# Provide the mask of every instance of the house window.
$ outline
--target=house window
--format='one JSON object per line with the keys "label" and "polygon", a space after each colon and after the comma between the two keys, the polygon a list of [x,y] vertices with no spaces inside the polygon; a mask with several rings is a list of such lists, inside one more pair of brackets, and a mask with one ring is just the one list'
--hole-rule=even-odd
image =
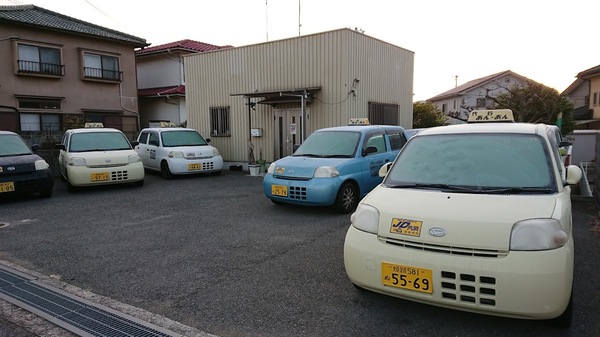
{"label": "house window", "polygon": [[24,109],[47,110],[61,110],[61,100],[43,99],[20,99],[18,103],[20,109]]}
{"label": "house window", "polygon": [[209,110],[210,114],[211,132],[211,136],[230,136],[230,107],[210,107]]}
{"label": "house window", "polygon": [[60,114],[41,114],[25,113],[21,113],[20,115],[21,131],[60,131]]}
{"label": "house window", "polygon": [[485,108],[486,106],[486,99],[484,98],[477,98],[477,104],[476,102],[477,106],[475,107],[480,108]]}
{"label": "house window", "polygon": [[60,49],[54,48],[22,44],[18,44],[18,72],[21,73],[37,74],[61,76],[64,76],[64,66],[61,64]]}
{"label": "house window", "polygon": [[593,94],[593,106],[596,106],[597,104],[597,99],[598,93],[596,92],[594,93]]}
{"label": "house window", "polygon": [[447,104],[445,103],[442,104],[442,109],[441,109],[443,113],[447,113]]}
{"label": "house window", "polygon": [[121,81],[122,73],[119,69],[119,62],[117,57],[89,53],[85,52],[84,55],[84,77],[90,79],[97,79],[115,81]]}
{"label": "house window", "polygon": [[376,125],[399,125],[398,116],[399,106],[394,104],[389,104],[369,102],[368,107],[369,112],[368,113],[369,123]]}

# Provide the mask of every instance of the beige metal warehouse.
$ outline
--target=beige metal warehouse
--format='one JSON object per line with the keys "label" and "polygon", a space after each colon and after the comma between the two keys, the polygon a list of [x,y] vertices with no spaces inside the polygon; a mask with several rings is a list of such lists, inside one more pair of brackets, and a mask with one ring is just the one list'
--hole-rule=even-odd
{"label": "beige metal warehouse", "polygon": [[255,158],[271,162],[292,153],[293,145],[298,144],[313,131],[325,127],[346,125],[350,118],[369,118],[372,124],[386,124],[401,125],[407,128],[412,127],[412,111],[414,52],[405,49],[349,29],[341,29],[332,31],[246,46],[185,56],[186,96],[189,114],[188,126],[196,129],[212,140],[212,144],[220,150],[226,162],[247,164],[248,158],[248,140],[253,145]]}

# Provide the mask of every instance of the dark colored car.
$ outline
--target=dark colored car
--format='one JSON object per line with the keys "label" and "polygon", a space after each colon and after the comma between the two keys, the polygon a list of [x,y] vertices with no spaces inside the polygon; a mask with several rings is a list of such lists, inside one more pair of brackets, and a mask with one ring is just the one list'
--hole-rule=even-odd
{"label": "dark colored car", "polygon": [[18,134],[8,131],[0,131],[0,196],[11,194],[38,194],[42,197],[46,198],[52,196],[54,181],[48,163],[38,155],[34,153],[39,147],[38,145],[32,146],[33,152]]}

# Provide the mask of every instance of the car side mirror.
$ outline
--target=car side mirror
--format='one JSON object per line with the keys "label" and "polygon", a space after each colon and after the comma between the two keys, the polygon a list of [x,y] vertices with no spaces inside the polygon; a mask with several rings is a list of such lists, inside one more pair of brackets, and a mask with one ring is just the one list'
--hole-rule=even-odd
{"label": "car side mirror", "polygon": [[581,179],[583,174],[583,173],[580,167],[576,165],[568,165],[566,169],[566,180],[567,184],[572,185],[578,184]]}
{"label": "car side mirror", "polygon": [[211,139],[210,138],[206,138],[205,140],[207,143],[208,145],[211,141]]}
{"label": "car side mirror", "polygon": [[363,150],[361,154],[363,155],[361,156],[365,156],[371,153],[376,153],[378,151],[377,147],[373,146],[369,146]]}
{"label": "car side mirror", "polygon": [[37,152],[40,148],[40,145],[38,144],[33,144],[32,147],[31,146],[33,152]]}
{"label": "car side mirror", "polygon": [[572,144],[571,142],[565,141],[561,141],[559,145],[561,147],[571,146]]}
{"label": "car side mirror", "polygon": [[388,162],[381,167],[378,172],[379,177],[384,178],[387,174],[392,164],[392,162]]}
{"label": "car side mirror", "polygon": [[137,141],[132,141],[131,143],[132,147],[135,147],[139,145],[139,142]]}
{"label": "car side mirror", "polygon": [[55,149],[64,150],[66,150],[65,145],[63,144],[56,144],[55,147]]}
{"label": "car side mirror", "polygon": [[296,151],[300,146],[301,145],[297,144],[293,146],[293,152],[297,152]]}

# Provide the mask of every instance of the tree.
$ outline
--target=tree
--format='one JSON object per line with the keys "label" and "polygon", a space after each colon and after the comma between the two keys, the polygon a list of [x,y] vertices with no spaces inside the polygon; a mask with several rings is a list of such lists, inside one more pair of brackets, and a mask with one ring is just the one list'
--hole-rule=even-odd
{"label": "tree", "polygon": [[556,90],[532,81],[529,81],[524,84],[513,86],[505,89],[508,91],[495,97],[486,97],[493,100],[495,104],[495,108],[506,108],[512,110],[516,121],[532,123],[557,124],[557,120],[561,118],[560,124],[563,135],[571,133],[574,129],[575,125],[572,113],[574,109],[573,104],[565,97],[560,95]]}
{"label": "tree", "polygon": [[413,104],[413,128],[426,128],[430,127],[446,125],[447,123],[446,115],[439,110],[434,104],[427,102],[420,101]]}

